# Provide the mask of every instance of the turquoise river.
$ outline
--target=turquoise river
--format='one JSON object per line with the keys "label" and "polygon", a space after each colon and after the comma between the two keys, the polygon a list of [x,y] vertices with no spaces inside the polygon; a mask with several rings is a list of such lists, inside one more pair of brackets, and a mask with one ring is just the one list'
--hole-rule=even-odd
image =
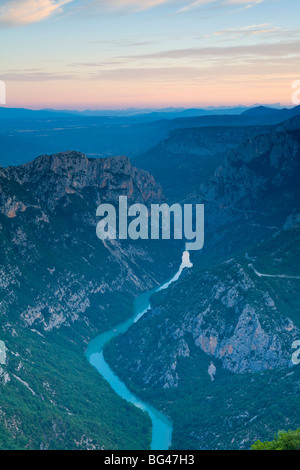
{"label": "turquoise river", "polygon": [[104,359],[103,352],[104,345],[114,337],[124,333],[146,313],[150,307],[150,298],[154,293],[168,288],[170,284],[178,280],[184,268],[188,268],[192,267],[190,261],[188,252],[184,252],[182,259],[182,263],[177,273],[171,280],[156,288],[140,295],[135,299],[134,306],[134,313],[132,317],[126,321],[116,326],[112,329],[101,334],[89,343],[86,352],[86,356],[91,365],[95,367],[112,388],[118,395],[132,404],[148,413],[152,422],[152,435],[151,450],[168,450],[171,444],[172,434],[172,423],[166,416],[151,406],[144,402],[131,392],[112,370]]}

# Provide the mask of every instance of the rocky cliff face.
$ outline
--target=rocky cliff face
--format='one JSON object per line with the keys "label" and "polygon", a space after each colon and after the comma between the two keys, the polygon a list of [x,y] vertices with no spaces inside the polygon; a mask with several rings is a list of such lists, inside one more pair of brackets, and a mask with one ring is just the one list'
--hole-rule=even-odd
{"label": "rocky cliff face", "polygon": [[269,127],[257,126],[252,126],[244,127],[195,127],[173,130],[168,137],[146,153],[135,158],[134,161],[140,167],[150,171],[161,184],[167,197],[174,200],[179,200],[191,193],[203,184],[206,184],[213,175],[217,167],[223,163],[226,156],[226,152],[235,149],[248,138],[253,137],[267,130]]}
{"label": "rocky cliff face", "polygon": [[205,203],[206,219],[206,243],[201,257],[207,254],[210,258],[213,252],[217,257],[221,254],[226,256],[239,249],[246,249],[250,245],[268,237],[281,229],[289,216],[298,212],[300,195],[298,182],[300,178],[300,131],[298,125],[298,118],[294,118],[283,125],[273,128],[269,132],[261,134],[247,140],[235,149],[228,152],[223,162],[217,169],[208,184],[203,185],[183,202]]}
{"label": "rocky cliff face", "polygon": [[[75,152],[68,152],[63,154],[43,156],[25,165],[0,170],[0,208],[2,271],[2,292],[1,315],[31,327],[35,325],[47,331],[78,321],[88,323],[92,320],[100,325],[102,320],[112,323],[116,320],[111,317],[116,291],[127,298],[146,288],[153,286],[171,269],[173,260],[170,255],[165,271],[160,265],[157,247],[140,243],[100,242],[95,234],[97,206],[103,202],[117,203],[119,195],[127,195],[129,203],[138,202],[149,204],[163,201],[162,189],[147,172],[133,168],[126,157],[109,158],[100,160],[88,159],[85,155]],[[24,301],[14,287],[28,288],[28,298]]]}
{"label": "rocky cliff face", "polygon": [[[118,338],[107,348],[106,357],[114,368],[133,389],[169,412],[176,424],[174,432],[175,448],[191,445],[201,448],[245,448],[260,434],[270,438],[281,420],[297,427],[293,404],[289,403],[292,393],[299,404],[299,371],[292,363],[292,343],[300,337],[299,308],[299,274],[300,152],[300,132],[293,119],[283,130],[275,129],[246,141],[235,150],[230,151],[210,182],[184,201],[204,202],[206,217],[206,245],[203,253],[193,255],[194,268],[168,290],[153,297],[151,311],[123,336]],[[290,389],[279,394],[282,382],[291,376]],[[268,386],[267,402],[261,397],[261,391]]]}
{"label": "rocky cliff face", "polygon": [[225,208],[229,207],[238,210],[246,210],[258,211],[257,204],[266,196],[264,211],[270,210],[273,202],[274,193],[290,188],[291,182],[296,182],[299,177],[299,170],[300,138],[299,133],[281,132],[273,132],[257,136],[253,139],[248,140],[235,150],[229,152],[223,165],[218,168],[204,195],[207,201],[216,201]]}
{"label": "rocky cliff face", "polygon": [[[0,170],[0,175],[3,187],[1,210],[9,210],[9,206],[13,210],[12,197],[16,199],[12,187],[10,190],[12,194],[5,200],[6,193],[5,188],[9,186],[9,182],[30,191],[30,197],[35,199],[36,204],[40,204],[52,211],[63,202],[64,206],[70,203],[71,195],[82,197],[81,191],[92,191],[96,199],[92,202],[96,204],[104,201],[117,202],[119,195],[127,195],[129,201],[141,202],[150,204],[154,201],[162,201],[164,196],[161,188],[149,173],[132,167],[127,157],[116,157],[101,159],[89,159],[84,154],[76,152],[66,152],[60,154],[42,156],[31,162],[18,167],[11,167]],[[24,204],[20,201],[16,201],[19,210],[25,210]]]}
{"label": "rocky cliff face", "polygon": [[[277,297],[271,282],[267,283],[263,277],[259,277],[246,260],[231,259],[211,269],[187,273],[185,278],[166,293],[154,296],[152,311],[126,335],[117,339],[115,344],[120,358],[118,368],[127,370],[127,374],[139,383],[167,389],[178,387],[183,378],[178,368],[180,357],[194,359],[190,349],[191,345],[194,352],[198,349],[220,364],[222,368],[237,374],[292,367],[291,354],[291,345],[300,335],[300,324],[295,315],[290,315]],[[134,357],[130,356],[131,347],[136,351]],[[297,240],[299,240],[299,231],[297,231]],[[284,284],[289,282],[283,279]],[[150,328],[153,323],[155,328]]]}

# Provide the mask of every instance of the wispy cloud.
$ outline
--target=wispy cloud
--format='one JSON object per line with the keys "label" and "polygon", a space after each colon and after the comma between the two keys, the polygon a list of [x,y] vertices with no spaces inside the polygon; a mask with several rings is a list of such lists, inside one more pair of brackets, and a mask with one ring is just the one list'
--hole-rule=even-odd
{"label": "wispy cloud", "polygon": [[120,12],[135,13],[161,6],[166,5],[174,8],[174,12],[179,13],[189,12],[194,9],[211,4],[216,7],[241,6],[249,7],[256,4],[262,3],[265,0],[196,0],[188,2],[181,0],[3,0],[0,9],[0,25],[11,26],[26,25],[43,21],[55,14],[63,13],[67,4],[71,4],[68,13],[85,13],[89,15]]}
{"label": "wispy cloud", "polygon": [[263,3],[264,0],[225,0],[224,3],[230,5],[253,5]]}
{"label": "wispy cloud", "polygon": [[[165,83],[170,85],[174,83],[180,84],[185,83],[195,83],[205,86],[212,83],[216,83],[220,84],[220,61],[215,61],[210,65],[201,66],[155,67],[123,68],[102,70],[86,77],[89,81],[96,82],[105,81],[111,84],[115,82],[142,83]],[[256,79],[261,82],[269,82],[271,76],[273,81],[283,81],[285,78],[292,79],[295,75],[296,68],[294,59],[283,59],[273,58],[266,62],[264,58],[260,58],[253,61],[249,60],[244,62],[242,71],[240,64],[230,59],[226,61],[226,65],[222,64],[222,76],[224,85],[228,81],[243,81],[247,82]]]}
{"label": "wispy cloud", "polygon": [[213,4],[220,7],[233,6],[244,6],[248,8],[254,5],[256,5],[264,2],[264,0],[210,0],[196,0],[186,5],[178,10],[178,13],[181,13],[188,12],[197,8],[211,4]]}
{"label": "wispy cloud", "polygon": [[202,6],[213,3],[216,3],[216,0],[197,0],[183,7],[178,10],[178,13],[182,13],[187,12],[194,9],[199,7]]}
{"label": "wispy cloud", "polygon": [[[215,4],[220,7],[229,6],[239,6],[239,5],[248,7],[259,4],[264,2],[266,0],[193,0],[188,2],[183,0],[114,0],[87,0],[90,6],[98,6],[113,10],[124,9],[130,9],[134,11],[140,11],[155,7],[164,4],[174,5],[178,12],[183,12],[211,4]],[[181,3],[181,7],[179,7]]]}
{"label": "wispy cloud", "polygon": [[63,6],[69,3],[73,2],[73,0],[5,0],[0,7],[0,25],[14,26],[21,25],[25,25],[42,21],[48,18],[54,14],[59,13],[63,11]]}
{"label": "wispy cloud", "polygon": [[165,3],[174,3],[174,0],[93,0],[89,2],[88,1],[89,7],[97,6],[100,8],[109,10],[113,10],[128,9],[132,11],[141,11],[158,6]]}
{"label": "wispy cloud", "polygon": [[233,36],[234,38],[238,36],[252,36],[277,33],[283,32],[282,28],[274,26],[269,23],[255,24],[238,28],[230,28],[214,32],[211,36],[226,36],[230,37]]}
{"label": "wispy cloud", "polygon": [[127,56],[121,57],[124,59],[151,59],[160,59],[164,60],[169,59],[183,59],[185,58],[200,59],[204,57],[221,57],[222,60],[225,56],[241,58],[251,56],[257,57],[261,56],[270,57],[281,57],[294,55],[300,57],[299,42],[293,41],[295,42],[284,42],[268,44],[245,45],[231,46],[226,47],[222,46],[203,47],[199,47],[180,49],[175,49],[143,54]]}
{"label": "wispy cloud", "polygon": [[25,70],[15,71],[13,70],[6,73],[1,73],[1,78],[6,81],[23,82],[40,82],[49,81],[72,80],[78,78],[78,76],[74,74],[68,74],[54,73],[35,70]]}
{"label": "wispy cloud", "polygon": [[90,76],[91,80],[119,81],[124,82],[124,81],[131,82],[165,82],[169,83],[174,82],[178,82],[178,80],[194,80],[199,79],[201,72],[197,67],[147,67],[143,68],[139,67],[140,68],[123,68],[107,70],[103,70]]}

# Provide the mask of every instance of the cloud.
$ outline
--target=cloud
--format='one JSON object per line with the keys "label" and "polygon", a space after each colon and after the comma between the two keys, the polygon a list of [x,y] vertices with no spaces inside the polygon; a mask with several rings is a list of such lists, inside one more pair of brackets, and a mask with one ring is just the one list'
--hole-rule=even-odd
{"label": "cloud", "polygon": [[119,57],[125,59],[151,59],[160,59],[164,60],[168,59],[172,59],[176,60],[181,59],[200,59],[206,57],[220,57],[223,61],[224,57],[240,58],[252,56],[257,57],[261,56],[268,57],[278,57],[294,55],[298,57],[300,55],[299,42],[284,42],[268,44],[242,45],[225,47],[223,46],[201,47],[182,49],[165,50],[165,51],[151,53]]}
{"label": "cloud", "polygon": [[187,12],[202,6],[218,3],[218,6],[232,6],[237,5],[245,6],[248,8],[254,5],[262,3],[265,0],[224,0],[220,2],[217,2],[217,0],[196,0],[191,3],[178,10],[178,13],[182,13]]}
{"label": "cloud", "polygon": [[249,6],[262,3],[265,0],[225,0],[225,2],[223,3],[230,5],[245,5]]}
{"label": "cloud", "polygon": [[228,81],[237,82],[235,81],[248,82],[255,80],[261,84],[278,81],[291,80],[295,75],[297,68],[294,58],[283,58],[271,57],[267,62],[264,57],[253,59],[249,58],[243,62],[243,67],[240,62],[228,57],[225,63],[220,56],[218,59],[212,62],[205,63],[201,62],[194,66],[156,67],[137,67],[100,70],[87,76],[86,79],[92,82],[96,82],[103,81],[112,84],[113,82],[132,83],[157,83],[178,84],[187,83],[207,86],[208,84],[217,83],[220,85],[220,66],[222,66],[222,81],[224,84]]}
{"label": "cloud", "polygon": [[[139,12],[165,4],[168,5],[174,5],[177,13],[187,12],[196,8],[212,4],[217,4],[216,7],[222,7],[240,5],[248,7],[257,4],[261,3],[265,0],[195,0],[190,3],[185,0],[82,0],[81,5],[82,10],[85,10],[90,13],[96,10],[103,12],[104,11],[112,11],[110,12],[120,11]],[[180,4],[182,8],[179,8]],[[188,5],[184,4],[188,3]]]}
{"label": "cloud", "polygon": [[0,25],[15,26],[39,22],[44,20],[55,14],[63,11],[62,7],[67,4],[72,2],[74,0],[5,0],[3,4],[0,7]]}
{"label": "cloud", "polygon": [[199,7],[202,6],[213,3],[215,3],[216,0],[197,0],[192,3],[178,10],[178,13],[188,12],[189,11]]}
{"label": "cloud", "polygon": [[158,6],[164,4],[173,4],[176,8],[180,4],[189,3],[176,11],[177,13],[189,11],[199,7],[204,6],[211,4],[217,4],[218,7],[240,5],[248,7],[264,2],[266,0],[195,0],[190,3],[183,0],[91,0],[86,2],[88,4],[89,8],[95,6],[103,9],[112,10],[128,9],[132,11],[141,11]]}
{"label": "cloud", "polygon": [[87,11],[91,9],[92,10],[97,9],[100,11],[102,10],[109,11],[128,10],[132,12],[137,12],[146,10],[163,4],[170,3],[175,3],[179,0],[92,0],[86,2],[88,7]]}
{"label": "cloud", "polygon": [[78,78],[76,74],[58,74],[49,72],[45,72],[32,69],[33,70],[12,71],[2,74],[1,73],[1,78],[6,81],[25,82],[37,82],[63,80],[70,80]]}
{"label": "cloud", "polygon": [[[234,29],[230,28],[218,31],[209,36],[224,36],[236,38],[238,36],[254,36],[264,34],[268,34],[281,33],[283,32],[282,28],[274,26],[269,23],[262,23],[264,24],[255,25],[255,24],[247,26]],[[205,36],[208,37],[209,35]]]}
{"label": "cloud", "polygon": [[215,3],[217,7],[222,7],[240,5],[247,7],[261,3],[265,0],[195,0],[188,4],[178,9],[179,5],[186,3],[182,0],[3,0],[0,9],[0,26],[15,26],[26,25],[43,21],[55,14],[64,13],[64,6],[71,3],[70,13],[85,13],[89,15],[108,13],[121,12],[135,13],[164,5],[174,6],[177,13],[187,12],[199,7]]}
{"label": "cloud", "polygon": [[55,14],[64,13],[64,6],[68,4],[72,4],[72,8],[68,9],[71,14],[86,14],[89,16],[96,14],[123,12],[133,13],[142,11],[165,4],[177,4],[182,0],[4,0],[0,6],[0,26],[15,26],[26,25],[43,21]]}
{"label": "cloud", "polygon": [[169,82],[167,83],[175,82],[179,80],[197,80],[201,75],[201,70],[196,67],[154,67],[136,68],[123,68],[107,70],[103,70],[90,76],[90,80],[96,80],[130,82],[140,82],[144,81],[149,82]]}

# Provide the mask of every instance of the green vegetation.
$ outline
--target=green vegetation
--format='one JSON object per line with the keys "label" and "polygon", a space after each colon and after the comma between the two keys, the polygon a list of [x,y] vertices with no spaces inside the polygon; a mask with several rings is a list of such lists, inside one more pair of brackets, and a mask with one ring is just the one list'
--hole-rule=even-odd
{"label": "green vegetation", "polygon": [[[26,205],[26,210],[14,213],[15,204],[11,201],[12,217],[8,217],[0,211],[0,337],[5,342],[7,349],[7,363],[0,368],[0,449],[101,449],[118,450],[149,449],[151,442],[151,421],[147,414],[118,397],[107,383],[89,363],[84,355],[86,344],[93,337],[130,317],[132,310],[132,303],[137,290],[147,286],[152,280],[168,277],[164,273],[170,271],[171,267],[162,268],[153,261],[148,278],[145,266],[136,262],[135,251],[131,251],[130,258],[135,258],[134,266],[127,255],[124,262],[118,249],[108,251],[96,236],[93,220],[97,202],[104,194],[96,194],[89,188],[83,189],[80,197],[76,194],[64,195],[63,184],[50,174],[42,178],[40,165],[36,170],[35,177],[42,181],[41,185],[25,182],[19,185],[14,178],[0,177],[0,191],[4,201],[12,196]],[[36,163],[32,162],[30,172],[28,166],[15,171],[27,172],[30,181]],[[122,185],[122,173],[115,175],[116,183]],[[133,285],[131,276],[142,281],[139,286]],[[157,248],[153,251],[154,261],[161,256]],[[62,200],[57,200],[55,194],[62,189]],[[140,256],[140,260],[145,254],[145,247]],[[50,211],[51,201],[54,205]]]}
{"label": "green vegetation", "polygon": [[45,449],[56,450],[85,449],[132,450],[150,448],[151,436],[151,421],[147,415],[120,398],[113,392],[108,384],[88,362],[84,355],[84,351],[62,333],[50,334],[47,338],[27,329],[15,329],[14,337],[7,333],[1,335],[9,348],[7,364],[2,366],[4,371],[9,374],[10,380],[6,385],[0,382],[0,450],[13,449]]}
{"label": "green vegetation", "polygon": [[[259,373],[233,374],[223,368],[222,363],[211,356],[207,355],[197,348],[190,337],[188,341],[191,356],[178,358],[176,371],[180,379],[177,387],[163,390],[159,383],[150,387],[144,383],[140,372],[128,372],[118,354],[121,349],[116,348],[115,339],[105,350],[105,358],[131,390],[144,400],[159,409],[171,418],[174,426],[172,445],[173,450],[248,449],[259,435],[264,439],[270,439],[283,423],[296,428],[299,422],[300,394],[297,385],[300,380],[300,366],[291,371],[283,370],[268,371]],[[163,377],[167,369],[166,362],[174,349],[174,343],[168,339],[168,348],[164,350],[162,362],[154,365]],[[126,355],[131,353],[131,348],[135,346],[135,354],[140,340],[132,327],[131,332],[124,335],[130,350]],[[207,372],[211,360],[218,369],[213,383]],[[143,364],[149,365],[144,356],[138,355]],[[153,350],[157,347],[154,337],[152,343]],[[149,328],[144,324],[146,334],[149,334]],[[156,325],[159,332],[158,322]]]}
{"label": "green vegetation", "polygon": [[[247,372],[232,373],[212,354],[204,352],[195,342],[194,334],[201,320],[201,329],[208,332],[208,337],[218,335],[218,342],[232,336],[240,313],[246,304],[254,308],[259,320],[259,325],[267,332],[274,332],[289,317],[298,327],[300,300],[299,280],[258,277],[249,265],[252,262],[263,273],[272,273],[271,266],[276,265],[277,273],[284,273],[283,267],[299,265],[299,251],[292,248],[299,245],[300,230],[293,229],[283,232],[250,252],[251,257],[256,258],[251,261],[242,254],[228,262],[212,267],[198,265],[179,282],[173,285],[166,291],[160,291],[151,298],[153,310],[148,313],[124,335],[113,340],[104,350],[106,359],[116,372],[137,395],[169,416],[174,424],[172,448],[177,450],[208,449],[249,449],[257,438],[268,440],[284,425],[288,428],[297,428],[299,424],[300,394],[300,366],[288,368],[287,363],[292,354],[291,344],[293,336],[283,330],[280,334],[281,353],[274,359],[263,355],[255,357],[256,351],[238,350],[233,365],[243,366],[243,360],[249,361],[250,367]],[[225,305],[221,299],[230,291],[235,293],[236,302]],[[217,370],[214,382],[208,376],[208,368],[212,360]],[[287,362],[280,365],[278,361],[284,358]],[[259,368],[265,360],[265,370]],[[262,256],[264,260],[263,264],[258,264]],[[248,291],[243,290],[248,283]],[[270,299],[274,299],[275,309]]]}
{"label": "green vegetation", "polygon": [[284,431],[280,431],[273,441],[269,442],[262,442],[258,440],[252,446],[252,450],[283,450],[287,451],[296,450],[300,450],[300,428],[295,431],[290,431],[286,432]]}

